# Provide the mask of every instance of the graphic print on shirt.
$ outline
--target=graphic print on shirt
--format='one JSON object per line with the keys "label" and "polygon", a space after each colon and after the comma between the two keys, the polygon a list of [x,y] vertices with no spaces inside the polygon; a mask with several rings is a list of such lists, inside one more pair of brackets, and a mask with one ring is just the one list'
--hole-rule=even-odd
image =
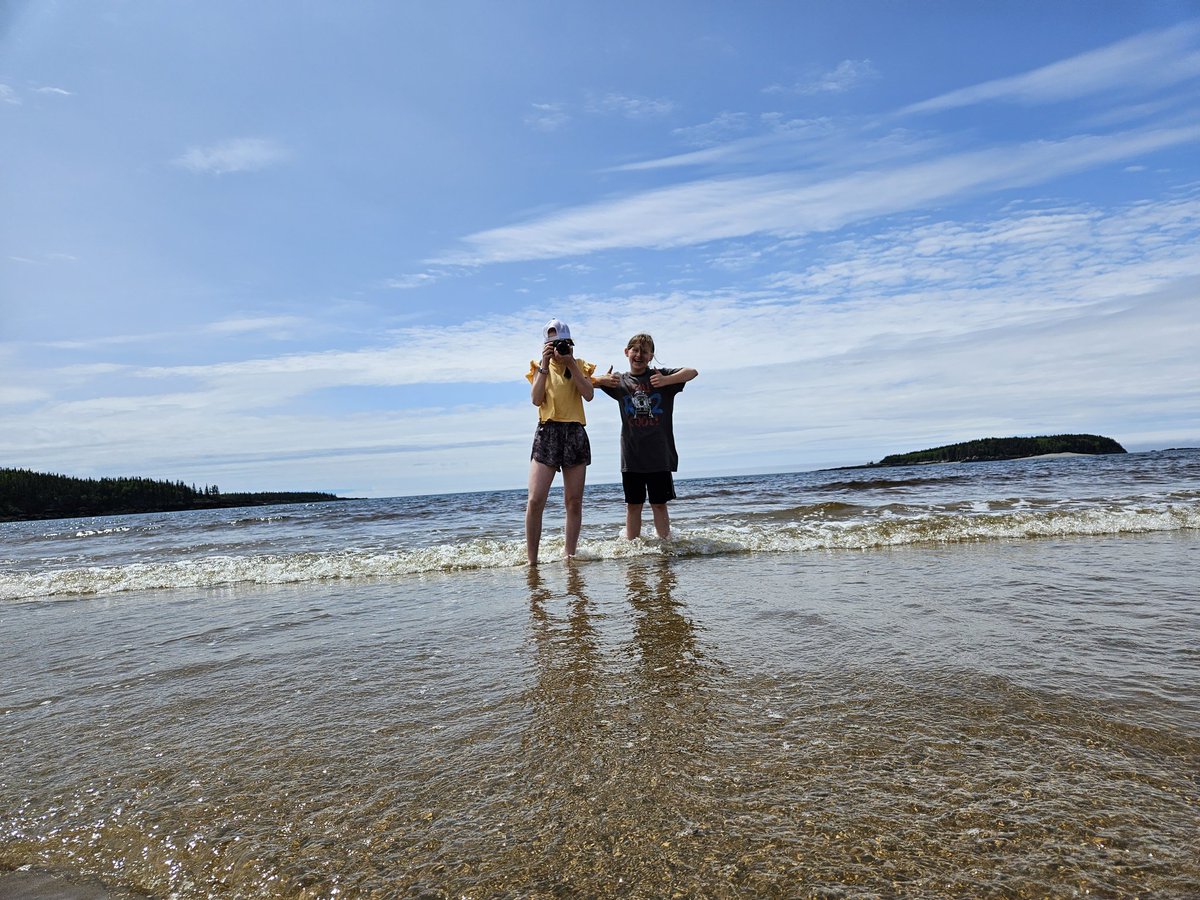
{"label": "graphic print on shirt", "polygon": [[626,414],[629,418],[630,425],[638,427],[649,427],[657,425],[660,417],[663,413],[661,402],[662,397],[661,393],[647,394],[643,384],[638,383],[633,392],[626,395],[624,404]]}

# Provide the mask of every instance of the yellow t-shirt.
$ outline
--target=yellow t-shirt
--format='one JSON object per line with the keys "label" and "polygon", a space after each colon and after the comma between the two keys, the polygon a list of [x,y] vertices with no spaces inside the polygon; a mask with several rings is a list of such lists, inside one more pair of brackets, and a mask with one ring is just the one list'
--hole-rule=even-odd
{"label": "yellow t-shirt", "polygon": [[[545,397],[539,409],[539,421],[575,422],[586,425],[583,400],[574,381],[574,376],[567,378],[564,364],[552,359],[548,365],[549,371],[546,377],[546,388]],[[596,369],[596,365],[577,358],[576,362],[581,372],[589,378]],[[532,384],[539,368],[539,363],[532,360],[526,378]]]}

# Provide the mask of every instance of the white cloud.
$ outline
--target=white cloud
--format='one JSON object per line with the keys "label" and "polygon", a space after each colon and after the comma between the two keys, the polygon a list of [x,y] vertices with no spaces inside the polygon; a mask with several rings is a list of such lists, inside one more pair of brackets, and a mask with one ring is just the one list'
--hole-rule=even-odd
{"label": "white cloud", "polygon": [[557,130],[570,121],[570,117],[562,103],[532,103],[533,111],[525,115],[525,124],[538,130],[549,132]]}
{"label": "white cloud", "polygon": [[1162,87],[1200,76],[1200,49],[1195,46],[1200,29],[1196,23],[1186,23],[1172,28],[1140,35],[1016,76],[995,80],[953,91],[906,107],[901,113],[923,113],[940,111],[991,101],[1004,101],[1029,105],[1059,102],[1111,91],[1121,92],[1133,88]]}
{"label": "white cloud", "polygon": [[643,171],[690,166],[710,165],[726,161],[739,154],[740,150],[737,141],[687,153],[673,155],[669,157],[624,164],[612,168],[611,171]]}
{"label": "white cloud", "polygon": [[[1200,195],[1110,209],[1060,205],[1015,209],[989,220],[901,222],[883,233],[859,235],[791,258],[779,248],[780,268],[773,276],[716,290],[628,293],[564,297],[581,356],[604,366],[621,363],[620,348],[636,330],[654,332],[663,365],[695,365],[702,375],[680,401],[677,425],[687,476],[706,472],[792,469],[831,462],[864,462],[887,453],[984,434],[1074,430],[1116,434],[1152,409],[1157,431],[1180,435],[1178,424],[1200,416],[1200,373],[1192,360],[1200,331]],[[522,374],[538,343],[538,326],[551,311],[539,305],[445,327],[406,328],[386,335],[387,345],[348,351],[292,354],[202,365],[143,368],[97,365],[35,371],[17,402],[35,406],[0,414],[0,454],[40,467],[71,471],[82,447],[90,467],[121,472],[136,458],[139,472],[268,488],[335,487],[355,494],[519,486],[533,418]],[[385,406],[372,413],[318,413],[308,399],[328,389],[409,387],[407,408]],[[616,447],[616,416],[601,397],[587,408],[594,447]],[[512,400],[460,407],[455,385],[508,385]],[[270,327],[277,318],[228,319],[209,328]],[[470,346],[463,364],[448,364],[447,347]],[[615,479],[600,455],[592,481]]]}
{"label": "white cloud", "polygon": [[[861,161],[867,158],[868,139],[850,130],[839,129],[830,119],[788,119],[776,112],[760,115],[760,123],[768,132],[730,140],[706,148],[659,158],[628,163],[613,167],[607,171],[648,171],[673,168],[726,165],[760,168],[773,163],[789,166],[801,157],[811,166],[834,160],[844,160],[852,148]],[[686,140],[698,143],[717,138],[723,130],[730,137],[735,131],[750,129],[750,117],[737,113],[725,113],[708,123],[674,130],[673,134]],[[874,145],[883,149],[889,142],[874,138]],[[908,148],[915,149],[916,143],[909,137]]]}
{"label": "white cloud", "polygon": [[205,174],[222,174],[257,171],[290,159],[290,151],[271,140],[256,138],[239,138],[224,141],[207,147],[193,147],[175,160],[175,164],[194,172]]}
{"label": "white cloud", "polygon": [[49,86],[44,86],[35,89],[36,93],[60,96],[73,96],[72,92],[59,87]]}
{"label": "white cloud", "polygon": [[386,289],[407,290],[428,286],[434,284],[439,280],[439,276],[429,272],[408,274],[388,279],[382,282],[381,286]]}
{"label": "white cloud", "polygon": [[733,136],[743,133],[749,128],[750,118],[746,113],[725,111],[708,122],[696,125],[677,128],[671,132],[685,143],[696,146],[705,146],[729,140]]}
{"label": "white cloud", "polygon": [[34,258],[18,256],[11,256],[7,257],[10,261],[19,263],[24,265],[43,266],[66,263],[73,263],[78,261],[77,257],[70,254],[59,252],[51,252],[43,254],[40,258]]}
{"label": "white cloud", "polygon": [[854,60],[848,59],[842,61],[833,69],[798,82],[790,86],[773,85],[765,89],[765,93],[793,93],[803,95],[812,95],[826,93],[844,93],[880,76],[870,60]]}
{"label": "white cloud", "polygon": [[1149,129],[1106,136],[1080,137],[954,154],[931,160],[877,167],[847,174],[777,174],[696,181],[559,212],[528,222],[479,232],[464,239],[469,249],[441,261],[470,265],[572,256],[619,248],[670,248],[759,234],[795,235],[835,229],[856,222],[992,191],[1042,183],[1058,177],[1200,139],[1200,123],[1179,128]]}
{"label": "white cloud", "polygon": [[657,118],[667,115],[674,111],[676,105],[670,100],[625,95],[614,93],[608,93],[594,101],[591,105],[593,111],[618,114],[630,119],[639,120]]}
{"label": "white cloud", "polygon": [[0,406],[28,404],[49,399],[49,394],[42,390],[8,385],[0,387]]}
{"label": "white cloud", "polygon": [[0,84],[0,103],[15,105],[20,105],[22,101],[16,91],[11,86],[4,84]]}
{"label": "white cloud", "polygon": [[272,317],[249,317],[228,319],[210,324],[205,330],[218,334],[238,334],[257,333],[276,338],[288,337],[295,328],[310,325],[309,320],[295,316],[276,316]]}

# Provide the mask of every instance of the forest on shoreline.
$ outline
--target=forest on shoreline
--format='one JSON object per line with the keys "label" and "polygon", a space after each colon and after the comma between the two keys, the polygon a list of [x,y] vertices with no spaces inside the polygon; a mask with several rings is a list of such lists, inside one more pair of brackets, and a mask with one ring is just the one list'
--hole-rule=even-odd
{"label": "forest on shoreline", "polygon": [[947,462],[972,462],[1014,459],[1051,454],[1070,453],[1094,455],[1105,454],[1120,454],[1128,452],[1114,439],[1098,435],[1080,434],[1061,434],[1031,437],[987,438],[952,444],[924,450],[886,456],[877,463],[871,463],[868,467],[884,467]]}
{"label": "forest on shoreline", "polygon": [[0,521],[83,517],[140,513],[337,501],[344,499],[333,494],[321,492],[286,492],[222,493],[216,485],[201,488],[178,481],[174,482],[135,477],[87,479],[3,467],[0,471]]}

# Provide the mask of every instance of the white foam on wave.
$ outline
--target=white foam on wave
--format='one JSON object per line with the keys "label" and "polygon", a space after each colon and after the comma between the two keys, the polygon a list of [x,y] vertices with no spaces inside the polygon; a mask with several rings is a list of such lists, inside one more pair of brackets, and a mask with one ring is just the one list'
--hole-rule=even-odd
{"label": "white foam on wave", "polygon": [[[1042,512],[1021,511],[992,516],[934,515],[903,519],[774,523],[717,524],[680,529],[669,543],[653,537],[630,541],[617,536],[582,541],[577,558],[584,560],[621,559],[655,555],[686,557],[747,553],[806,552],[816,550],[863,550],[911,545],[1175,531],[1200,528],[1200,506],[1175,506],[1155,509],[1086,510]],[[524,540],[479,539],[466,542],[386,551],[344,550],[339,552],[210,556],[103,567],[86,567],[25,573],[0,573],[0,601],[156,590],[217,587],[241,584],[289,584],[519,566],[525,563]],[[560,538],[543,541],[542,554],[547,561],[562,556],[563,544]]]}
{"label": "white foam on wave", "polygon": [[132,530],[132,526],[113,526],[113,527],[90,529],[83,529],[77,530],[74,534],[75,537],[90,537],[124,533]]}

